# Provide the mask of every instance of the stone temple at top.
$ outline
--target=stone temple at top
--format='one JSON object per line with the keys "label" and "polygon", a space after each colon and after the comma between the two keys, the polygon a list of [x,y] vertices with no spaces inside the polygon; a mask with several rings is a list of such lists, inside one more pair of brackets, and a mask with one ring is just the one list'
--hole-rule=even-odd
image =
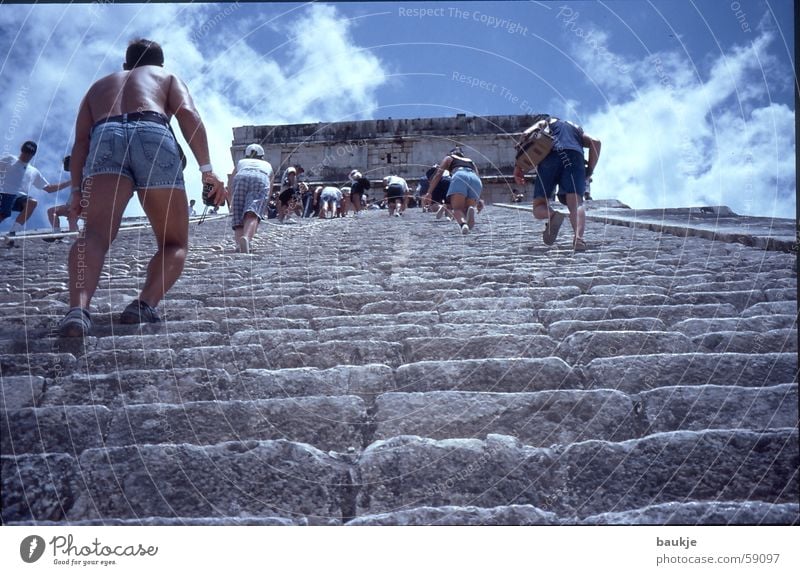
{"label": "stone temple at top", "polygon": [[459,145],[475,161],[484,184],[483,198],[490,203],[507,199],[513,183],[514,148],[515,136],[533,124],[533,115],[471,116],[459,114],[454,117],[435,118],[393,119],[283,125],[244,126],[235,128],[231,150],[234,163],[243,157],[246,146],[257,142],[265,149],[265,158],[279,174],[289,165],[301,164],[305,170],[306,179],[315,183],[344,184],[350,171],[356,168],[373,181],[389,175],[398,175],[412,183],[423,175],[428,168],[442,159],[455,145]]}

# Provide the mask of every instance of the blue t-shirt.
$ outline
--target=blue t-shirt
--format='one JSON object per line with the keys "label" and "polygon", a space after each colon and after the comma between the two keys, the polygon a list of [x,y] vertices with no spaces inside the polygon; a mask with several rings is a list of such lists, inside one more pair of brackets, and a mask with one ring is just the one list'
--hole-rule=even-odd
{"label": "blue t-shirt", "polygon": [[558,119],[550,125],[550,131],[555,140],[554,145],[554,149],[558,151],[567,150],[573,150],[583,154],[583,147],[582,140],[584,133],[583,129],[579,126],[571,122]]}

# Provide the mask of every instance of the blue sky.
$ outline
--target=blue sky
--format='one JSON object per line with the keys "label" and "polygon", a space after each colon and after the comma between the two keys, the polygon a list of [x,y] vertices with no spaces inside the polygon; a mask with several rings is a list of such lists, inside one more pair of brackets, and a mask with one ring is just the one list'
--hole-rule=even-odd
{"label": "blue sky", "polygon": [[[739,213],[794,217],[796,209],[794,109],[794,15],[791,1],[625,1],[613,2],[498,2],[138,4],[4,5],[0,11],[0,128],[2,153],[16,153],[21,142],[29,138],[41,143],[35,163],[50,181],[61,180],[60,159],[70,150],[75,111],[91,82],[120,68],[127,42],[136,35],[155,39],[164,45],[167,66],[188,83],[212,136],[212,158],[220,173],[231,171],[232,126],[359,119],[545,112],[572,119],[604,142],[593,190],[595,197],[616,198],[637,208],[727,204]],[[199,179],[192,161],[186,172],[190,195],[199,199]],[[140,214],[134,199],[127,214]]]}

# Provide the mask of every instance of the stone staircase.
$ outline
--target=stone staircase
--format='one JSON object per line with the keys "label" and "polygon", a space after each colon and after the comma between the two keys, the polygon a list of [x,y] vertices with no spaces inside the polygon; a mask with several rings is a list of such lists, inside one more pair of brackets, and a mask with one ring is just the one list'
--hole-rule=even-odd
{"label": "stone staircase", "polygon": [[693,236],[685,237],[590,220],[587,225],[588,253],[571,252],[567,224],[556,247],[541,244],[542,225],[525,212],[493,207],[484,210],[475,233],[463,238],[453,225],[412,209],[401,219],[373,211],[360,218],[261,226],[253,255],[233,254],[229,221],[223,218],[192,226],[191,250],[184,274],[160,307],[164,321],[161,325],[123,326],[114,320],[137,291],[155,243],[147,229],[119,234],[94,303],[95,333],[82,341],[56,339],[52,331],[66,309],[66,244],[29,240],[4,255],[5,276],[0,285],[0,374],[2,378],[2,523],[7,524],[145,524],[149,525],[428,524],[798,524],[797,280],[794,254]]}

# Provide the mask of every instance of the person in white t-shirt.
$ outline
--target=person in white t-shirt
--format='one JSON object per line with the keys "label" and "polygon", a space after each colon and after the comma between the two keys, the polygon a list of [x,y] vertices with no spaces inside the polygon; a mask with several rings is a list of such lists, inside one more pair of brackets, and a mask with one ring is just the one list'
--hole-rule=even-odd
{"label": "person in white t-shirt", "polygon": [[37,201],[27,195],[32,186],[48,192],[54,192],[69,186],[70,180],[56,184],[50,184],[37,169],[29,164],[37,150],[37,143],[27,140],[21,147],[19,156],[10,155],[0,158],[0,223],[16,211],[20,212],[6,239],[7,246],[13,246],[13,236],[24,227],[24,225],[33,213],[37,205]]}
{"label": "person in white t-shirt", "polygon": [[254,143],[247,146],[244,158],[238,161],[237,165],[232,178],[232,197],[233,227],[238,253],[251,253],[251,243],[266,210],[269,196],[273,182],[273,169],[270,163],[263,159],[265,154],[263,147]]}

